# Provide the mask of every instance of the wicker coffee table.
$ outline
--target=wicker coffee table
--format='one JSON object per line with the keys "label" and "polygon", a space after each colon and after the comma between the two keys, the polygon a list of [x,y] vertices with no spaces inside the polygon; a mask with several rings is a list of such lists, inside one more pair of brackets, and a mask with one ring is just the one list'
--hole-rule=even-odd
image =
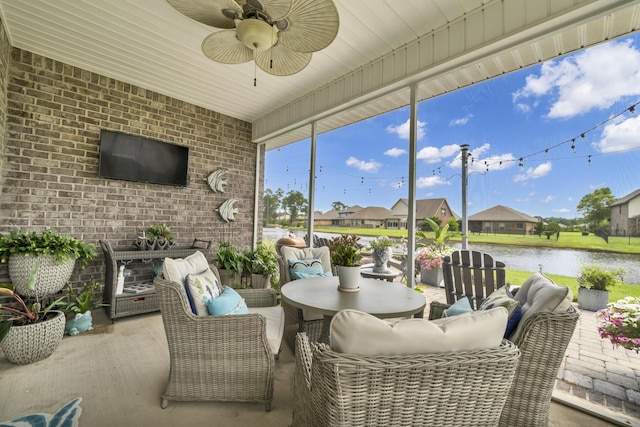
{"label": "wicker coffee table", "polygon": [[369,278],[361,278],[359,285],[361,290],[357,292],[342,292],[338,290],[338,277],[320,277],[322,278],[303,279],[295,280],[284,285],[281,290],[283,301],[297,308],[311,310],[322,313],[324,317],[323,329],[320,338],[320,342],[328,342],[329,328],[332,317],[342,309],[353,309],[365,312],[380,318],[390,318],[411,316],[422,317],[426,304],[425,296],[399,283],[382,283],[378,280]]}

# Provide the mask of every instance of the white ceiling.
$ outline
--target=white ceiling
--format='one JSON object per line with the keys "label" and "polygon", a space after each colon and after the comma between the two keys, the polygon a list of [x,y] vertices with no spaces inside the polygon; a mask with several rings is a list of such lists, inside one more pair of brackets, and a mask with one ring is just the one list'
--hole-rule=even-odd
{"label": "white ceiling", "polygon": [[[409,103],[407,85],[418,84],[418,99],[424,99],[636,30],[640,21],[639,0],[335,0],[340,19],[340,29],[334,42],[324,50],[315,53],[308,67],[296,75],[285,77],[271,76],[256,68],[252,62],[238,65],[219,64],[206,58],[200,50],[201,41],[216,29],[191,20],[177,12],[164,0],[0,0],[0,14],[13,46],[192,103],[254,124],[254,141],[267,141],[273,147],[308,137],[308,124],[320,119],[319,132],[326,131]],[[361,76],[376,75],[376,66],[380,67],[381,78],[374,84],[365,83]],[[424,51],[427,39],[433,48],[427,61]],[[441,54],[435,49],[441,44],[448,46]],[[461,49],[454,49],[457,39],[461,39]],[[254,74],[258,85],[253,87]],[[351,85],[345,90],[347,78]]]}

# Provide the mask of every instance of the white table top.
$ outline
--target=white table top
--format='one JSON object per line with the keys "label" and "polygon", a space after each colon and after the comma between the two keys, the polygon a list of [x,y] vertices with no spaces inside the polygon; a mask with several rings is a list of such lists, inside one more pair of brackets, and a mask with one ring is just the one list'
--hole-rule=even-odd
{"label": "white table top", "polygon": [[294,307],[316,311],[328,316],[332,316],[344,309],[353,309],[366,312],[380,318],[400,317],[409,316],[424,310],[426,303],[425,296],[399,283],[388,282],[367,278],[361,278],[359,284],[360,292],[344,292],[338,290],[338,276],[295,280],[284,285],[281,289],[282,299]]}

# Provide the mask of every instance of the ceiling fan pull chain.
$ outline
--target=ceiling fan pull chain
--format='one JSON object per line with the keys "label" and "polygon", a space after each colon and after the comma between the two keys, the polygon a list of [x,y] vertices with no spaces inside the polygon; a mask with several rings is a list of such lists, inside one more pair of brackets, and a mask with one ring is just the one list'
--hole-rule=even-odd
{"label": "ceiling fan pull chain", "polygon": [[254,87],[258,86],[257,85],[257,66],[255,62],[254,63]]}

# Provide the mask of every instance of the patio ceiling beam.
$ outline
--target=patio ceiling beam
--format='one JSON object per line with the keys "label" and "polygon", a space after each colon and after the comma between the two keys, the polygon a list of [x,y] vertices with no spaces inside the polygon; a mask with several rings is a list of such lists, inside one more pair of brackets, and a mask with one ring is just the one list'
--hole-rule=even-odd
{"label": "patio ceiling beam", "polygon": [[[299,128],[319,121],[319,133],[345,125],[338,119],[335,125],[328,124],[338,115],[384,97],[390,97],[389,105],[378,107],[378,114],[406,105],[394,94],[415,84],[419,85],[418,102],[433,96],[509,72],[634,31],[637,27],[639,0],[518,0],[492,1],[390,53],[264,116],[253,123],[253,142],[267,142],[268,150],[300,140]],[[363,108],[360,120],[377,114]],[[447,77],[451,73],[455,73],[457,78]],[[435,91],[430,86],[442,88]],[[584,24],[596,20],[596,24]]]}

